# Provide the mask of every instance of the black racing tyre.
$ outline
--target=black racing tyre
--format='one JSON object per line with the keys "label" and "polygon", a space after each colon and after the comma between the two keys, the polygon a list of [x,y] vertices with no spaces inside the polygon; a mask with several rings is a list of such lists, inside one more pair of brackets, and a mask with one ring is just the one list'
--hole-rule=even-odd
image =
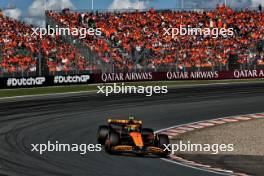
{"label": "black racing tyre", "polygon": [[156,140],[155,140],[157,148],[158,147],[163,149],[166,147],[163,145],[168,145],[169,143],[169,139],[167,135],[163,134],[157,134],[156,136]]}
{"label": "black racing tyre", "polygon": [[99,127],[97,133],[97,142],[102,145],[104,145],[109,132],[110,131],[108,126],[104,125],[100,126]]}
{"label": "black racing tyre", "polygon": [[114,132],[110,132],[108,135],[108,136],[105,142],[105,151],[108,153],[113,154],[114,152],[112,151],[112,147],[116,146],[118,145],[120,141],[120,137],[119,137],[118,133]]}
{"label": "black racing tyre", "polygon": [[[156,135],[155,144],[156,146],[164,150],[166,147],[164,146],[170,144],[168,136],[164,134],[158,134]],[[161,154],[161,157],[165,157],[169,155],[170,151],[166,150],[167,151],[163,151],[165,152]]]}
{"label": "black racing tyre", "polygon": [[142,137],[145,144],[150,144],[148,145],[153,144],[154,140],[154,130],[150,128],[143,128],[141,131]]}

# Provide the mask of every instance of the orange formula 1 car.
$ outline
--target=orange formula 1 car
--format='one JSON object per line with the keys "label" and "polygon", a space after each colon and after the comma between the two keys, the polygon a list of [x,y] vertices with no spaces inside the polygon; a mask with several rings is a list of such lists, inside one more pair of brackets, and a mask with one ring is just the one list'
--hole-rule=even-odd
{"label": "orange formula 1 car", "polygon": [[167,135],[161,134],[154,134],[153,129],[147,128],[142,128],[142,121],[136,120],[132,117],[127,120],[118,120],[108,119],[108,125],[103,125],[99,127],[97,135],[97,139],[99,144],[104,145],[106,152],[111,154],[120,153],[133,153],[137,155],[156,155],[161,157],[165,157],[170,153],[165,150],[165,145],[169,145],[169,139]]}

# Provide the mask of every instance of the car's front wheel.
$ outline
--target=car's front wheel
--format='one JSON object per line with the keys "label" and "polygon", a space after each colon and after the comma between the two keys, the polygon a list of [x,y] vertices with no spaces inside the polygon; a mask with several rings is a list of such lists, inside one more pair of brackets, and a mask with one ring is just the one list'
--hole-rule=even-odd
{"label": "car's front wheel", "polygon": [[167,150],[166,147],[167,146],[170,144],[168,136],[164,134],[157,134],[155,140],[155,146],[158,147],[163,150],[163,153],[159,155],[161,155],[161,157],[165,157],[169,155],[170,151]]}
{"label": "car's front wheel", "polygon": [[101,125],[103,126],[99,126],[97,133],[97,142],[102,145],[104,145],[108,134],[109,132],[109,127],[105,125]]}

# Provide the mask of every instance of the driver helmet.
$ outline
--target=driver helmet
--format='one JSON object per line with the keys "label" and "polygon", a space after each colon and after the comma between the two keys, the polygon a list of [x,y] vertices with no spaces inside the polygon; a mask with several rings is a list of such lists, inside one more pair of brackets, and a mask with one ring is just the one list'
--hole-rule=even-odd
{"label": "driver helmet", "polygon": [[135,118],[133,116],[129,116],[129,121],[133,121]]}

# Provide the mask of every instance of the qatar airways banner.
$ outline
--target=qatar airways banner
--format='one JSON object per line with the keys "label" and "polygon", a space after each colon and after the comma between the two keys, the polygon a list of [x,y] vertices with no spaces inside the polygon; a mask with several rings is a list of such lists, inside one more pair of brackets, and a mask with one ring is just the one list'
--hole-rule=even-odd
{"label": "qatar airways banner", "polygon": [[264,78],[264,70],[236,70],[234,71],[210,71],[190,72],[167,72],[166,75],[166,79],[169,80],[208,80],[227,79],[241,79],[260,78]]}
{"label": "qatar airways banner", "polygon": [[260,78],[264,78],[264,70],[238,70],[234,71],[206,71],[184,72],[156,72],[126,73],[107,73],[97,74],[93,75],[93,80],[97,83],[101,83],[122,82],[130,82],[143,81],[147,81],[180,80],[210,80],[231,79],[241,79]]}

